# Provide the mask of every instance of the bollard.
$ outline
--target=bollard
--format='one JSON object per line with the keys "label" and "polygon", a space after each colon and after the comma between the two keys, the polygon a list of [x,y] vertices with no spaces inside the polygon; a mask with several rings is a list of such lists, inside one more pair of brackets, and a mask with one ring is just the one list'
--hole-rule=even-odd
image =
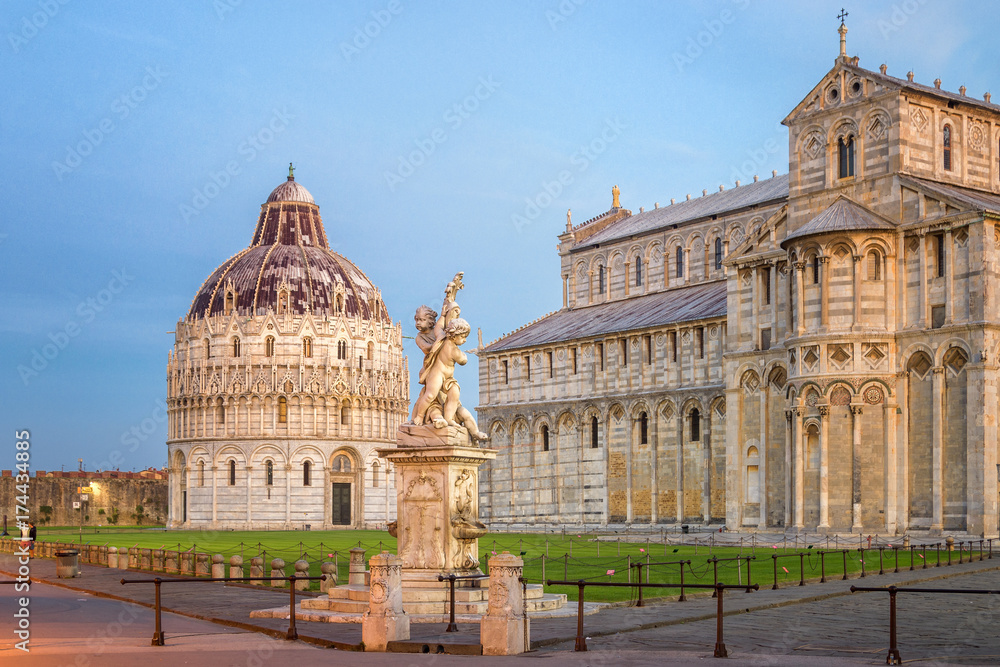
{"label": "bollard", "polygon": [[[300,559],[294,563],[294,577],[309,577],[309,565],[308,561]],[[295,587],[299,590],[309,590],[309,579],[295,580]]]}
{"label": "bollard", "polygon": [[337,575],[338,577],[336,563],[327,561],[322,563],[320,568],[321,574],[326,575],[327,579],[320,581],[320,591],[323,593],[328,593],[331,588],[337,586]]}
{"label": "bollard", "polygon": [[[284,571],[285,563],[283,559],[277,558],[273,558],[270,563],[271,571],[269,576],[273,578],[281,577],[285,577],[286,575]],[[270,582],[272,587],[284,587],[287,582],[283,579],[277,579]]]}
{"label": "bollard", "polygon": [[160,549],[156,549],[152,551],[152,569],[155,571],[164,571],[165,567],[164,560],[164,551]]}
{"label": "bollard", "polygon": [[188,550],[180,554],[180,565],[181,575],[192,576],[194,573],[194,554]]}
{"label": "bollard", "polygon": [[[179,569],[178,563],[179,561],[179,555],[177,551],[165,551],[165,572],[169,574],[179,574]],[[119,552],[119,559],[120,565],[122,556]]]}
{"label": "bollard", "polygon": [[152,570],[152,557],[151,559],[152,549],[145,548],[141,550],[140,565],[140,569],[147,571]]}
{"label": "bollard", "polygon": [[243,557],[240,555],[232,555],[229,560],[230,567],[229,574],[229,578],[244,578],[243,567]]}
{"label": "bollard", "polygon": [[224,557],[220,554],[214,554],[211,559],[212,563],[211,568],[211,578],[225,578],[225,570]]}
{"label": "bollard", "polygon": [[119,569],[119,560],[118,551],[117,547],[112,546],[108,548],[108,558],[107,563],[109,568]]}
{"label": "bollard", "polygon": [[725,658],[729,656],[724,642],[723,633],[723,620],[724,612],[723,601],[725,587],[716,583],[717,609],[717,639],[714,653],[714,657],[719,658]]}
{"label": "bollard", "polygon": [[210,576],[211,571],[209,554],[205,553],[197,553],[195,556],[195,574],[198,576]]}
{"label": "bollard", "polygon": [[[258,556],[256,557],[252,557],[250,563],[250,578],[264,577],[264,561],[263,557]],[[257,581],[251,581],[251,584],[256,585],[263,585],[263,582]]]}

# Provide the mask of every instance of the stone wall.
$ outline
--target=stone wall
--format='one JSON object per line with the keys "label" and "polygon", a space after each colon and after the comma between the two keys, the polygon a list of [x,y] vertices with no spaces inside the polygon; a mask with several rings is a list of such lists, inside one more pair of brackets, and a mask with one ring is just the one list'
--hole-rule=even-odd
{"label": "stone wall", "polygon": [[[84,526],[112,525],[112,517],[117,513],[117,525],[136,525],[136,506],[142,506],[144,514],[143,524],[163,524],[167,518],[167,480],[109,478],[90,481],[90,485],[95,487],[95,492],[85,504]],[[31,477],[28,482],[29,516],[35,520],[41,533],[46,525],[71,526],[80,524],[80,510],[73,510],[73,502],[78,499],[77,488],[88,483],[86,479],[45,477]],[[17,512],[17,497],[22,494],[17,488],[16,477],[0,477],[0,513],[8,515],[9,530],[12,530]],[[51,507],[51,513],[42,512],[40,507]]]}

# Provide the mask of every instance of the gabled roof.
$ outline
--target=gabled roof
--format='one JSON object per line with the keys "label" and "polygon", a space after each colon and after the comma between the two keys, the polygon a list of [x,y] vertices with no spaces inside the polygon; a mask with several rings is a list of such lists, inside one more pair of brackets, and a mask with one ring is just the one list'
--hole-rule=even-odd
{"label": "gabled roof", "polygon": [[726,281],[715,281],[597,305],[556,312],[499,339],[484,348],[482,353],[492,353],[603,335],[620,333],[675,323],[726,316]]}
{"label": "gabled roof", "polygon": [[788,175],[784,174],[727,190],[653,209],[626,218],[611,225],[587,239],[572,251],[576,252],[598,244],[669,228],[673,226],[762,204],[783,202],[788,196]]}
{"label": "gabled roof", "polygon": [[806,236],[818,234],[862,230],[896,230],[896,225],[879,215],[841,195],[826,209],[807,223],[787,236],[782,243],[783,247],[789,240]]}
{"label": "gabled roof", "polygon": [[951,200],[959,208],[967,207],[982,212],[987,212],[1000,215],[1000,195],[978,191],[928,180],[912,176],[900,175],[901,183],[940,197]]}

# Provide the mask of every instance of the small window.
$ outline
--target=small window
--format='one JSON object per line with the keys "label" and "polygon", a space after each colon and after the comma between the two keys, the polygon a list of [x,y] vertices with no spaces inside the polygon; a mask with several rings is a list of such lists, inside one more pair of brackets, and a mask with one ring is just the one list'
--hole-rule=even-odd
{"label": "small window", "polygon": [[643,340],[645,351],[645,358],[644,360],[647,365],[653,363],[652,339],[652,335],[644,335]]}
{"label": "small window", "polygon": [[374,342],[369,341],[367,345],[367,360],[372,361],[374,360],[375,346]]}
{"label": "small window", "polygon": [[217,407],[217,420],[219,424],[225,424],[225,407],[223,399],[219,397]]}
{"label": "small window", "polygon": [[705,331],[704,327],[699,327],[697,330],[698,340],[699,358],[705,358]]}
{"label": "small window", "polygon": [[814,255],[812,258],[813,284],[820,284],[820,259],[819,255]]}
{"label": "small window", "polygon": [[211,358],[211,346],[210,339],[205,338],[204,342],[205,354],[205,359],[207,360]]}
{"label": "small window", "polygon": [[945,125],[943,132],[943,165],[945,171],[952,171],[952,146],[951,135],[952,133],[950,125]]}
{"label": "small window", "polygon": [[343,295],[336,295],[336,304],[335,313],[339,314],[343,313],[344,309],[344,300]]}
{"label": "small window", "polygon": [[341,425],[349,425],[350,421],[350,415],[348,406],[344,405],[341,409],[340,414],[340,421]]}
{"label": "small window", "polygon": [[547,352],[547,357],[549,373],[549,378],[554,378],[554,361],[553,352]]}
{"label": "small window", "polygon": [[867,254],[867,279],[870,281],[881,281],[881,257],[877,250],[870,250]]}
{"label": "small window", "polygon": [[305,461],[303,465],[303,486],[311,486],[311,469],[312,465],[310,461]]}
{"label": "small window", "polygon": [[604,372],[604,347],[603,343],[597,343],[596,347],[596,351],[597,361],[599,365],[599,370]]}
{"label": "small window", "polygon": [[236,482],[236,464],[235,460],[229,460],[229,486],[235,486]]}
{"label": "small window", "polygon": [[599,447],[599,425],[598,418],[594,416],[591,421],[591,448],[595,448],[595,449]]}
{"label": "small window", "polygon": [[303,356],[307,358],[311,358],[313,353],[312,348],[312,339],[306,336],[303,340]]}
{"label": "small window", "polygon": [[235,308],[235,293],[231,291],[227,291],[225,299],[225,314],[227,315],[232,314]]}
{"label": "small window", "polygon": [[205,486],[205,466],[204,461],[199,461],[198,467],[199,469],[199,486]]}
{"label": "small window", "polygon": [[621,367],[627,367],[628,363],[628,343],[627,339],[623,339],[619,341],[620,355]]}
{"label": "small window", "polygon": [[240,339],[236,337],[233,337],[231,347],[232,357],[237,358],[241,357]]}
{"label": "small window", "polygon": [[762,268],[761,275],[763,284],[764,300],[764,305],[771,305],[771,272],[769,267]]}
{"label": "small window", "polygon": [[678,356],[678,340],[676,331],[671,331],[669,334],[669,341],[671,352],[671,358],[672,362],[677,362]]}
{"label": "small window", "polygon": [[508,367],[508,362],[506,359],[501,361],[502,367],[502,380],[503,384],[508,384],[509,380]]}
{"label": "small window", "polygon": [[643,262],[641,256],[635,256],[635,287],[642,287],[642,276]]}
{"label": "small window", "polygon": [[337,344],[337,358],[340,360],[345,360],[347,356],[347,343],[343,340],[339,340]]}
{"label": "small window", "polygon": [[569,353],[571,358],[572,368],[572,372],[574,375],[578,373],[577,360],[577,348],[570,348]]}
{"label": "small window", "polygon": [[266,485],[271,486],[273,485],[273,461],[267,460],[265,465]]}
{"label": "small window", "polygon": [[696,408],[690,412],[690,438],[692,442],[700,442],[700,411]]}
{"label": "small window", "polygon": [[379,487],[379,474],[380,466],[378,460],[372,462],[372,475],[373,487]]}
{"label": "small window", "polygon": [[761,330],[761,350],[766,350],[770,349],[771,345],[771,328],[766,328]]}
{"label": "small window", "polygon": [[275,341],[274,337],[268,336],[265,340],[265,357],[273,357],[275,350]]}
{"label": "small window", "polygon": [[855,142],[853,136],[838,138],[839,174],[839,178],[846,178],[855,176]]}
{"label": "small window", "polygon": [[945,307],[941,305],[931,307],[931,328],[937,329],[943,327],[945,322]]}
{"label": "small window", "polygon": [[289,294],[287,290],[280,290],[278,297],[278,314],[280,315],[285,314],[289,312]]}
{"label": "small window", "polygon": [[639,428],[640,444],[648,444],[648,420],[646,412],[641,412],[639,419]]}
{"label": "small window", "polygon": [[287,399],[284,397],[279,397],[278,402],[278,419],[279,423],[287,423]]}
{"label": "small window", "polygon": [[935,235],[936,251],[936,270],[938,277],[943,277],[945,274],[945,238],[944,234]]}
{"label": "small window", "polygon": [[675,252],[675,276],[679,279],[684,277],[684,253],[682,247],[678,246]]}
{"label": "small window", "polygon": [[531,382],[531,362],[530,355],[525,355],[523,358],[525,371],[525,375],[526,381]]}
{"label": "small window", "polygon": [[605,274],[605,267],[600,264],[598,272],[598,278],[599,288],[598,293],[603,296],[605,292],[606,283]]}
{"label": "small window", "polygon": [[715,255],[715,269],[719,271],[722,267],[723,255],[723,243],[721,237],[715,239],[714,245]]}
{"label": "small window", "polygon": [[549,437],[549,430],[547,425],[542,425],[541,429],[542,451],[549,451],[549,444],[550,446]]}

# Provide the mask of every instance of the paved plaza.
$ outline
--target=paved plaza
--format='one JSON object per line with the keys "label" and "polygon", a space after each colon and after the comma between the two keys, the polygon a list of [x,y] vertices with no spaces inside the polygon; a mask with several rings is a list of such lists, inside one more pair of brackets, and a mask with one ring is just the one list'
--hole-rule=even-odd
{"label": "paved plaza", "polygon": [[[134,664],[135,655],[148,656],[152,664],[269,664],[280,657],[304,665],[330,661],[329,649],[355,650],[361,638],[361,624],[298,622],[299,642],[284,641],[287,619],[250,617],[250,610],[287,604],[288,591],[218,584],[163,585],[163,600],[166,647],[151,647],[153,585],[120,585],[121,577],[142,578],[142,574],[84,564],[81,578],[56,580],[54,560],[32,560],[32,579],[52,585],[34,585],[31,656],[13,649],[14,587],[0,589],[0,659],[22,659],[31,664]],[[929,588],[1000,589],[1000,557],[970,563],[841,580],[746,593],[741,590],[726,592],[725,642],[733,664],[768,665],[884,664],[888,638],[888,594],[850,592],[850,586],[917,586]],[[588,653],[574,653],[576,618],[541,619],[531,622],[532,652],[516,658],[478,658],[487,662],[606,665],[639,665],[656,663],[695,664],[711,658],[716,639],[716,599],[690,594],[687,602],[661,601],[642,607],[616,606],[585,618]],[[904,661],[931,664],[1000,664],[1000,640],[996,631],[1000,601],[994,596],[909,594],[898,595],[899,648]],[[350,664],[450,664],[478,651],[479,625],[459,623],[459,633],[444,633],[444,624],[412,624],[411,641],[396,647],[407,656],[350,653]],[[8,575],[15,571],[15,557],[4,555],[0,557],[0,570]],[[203,654],[202,645],[229,654]],[[424,651],[460,655],[418,655]]]}

